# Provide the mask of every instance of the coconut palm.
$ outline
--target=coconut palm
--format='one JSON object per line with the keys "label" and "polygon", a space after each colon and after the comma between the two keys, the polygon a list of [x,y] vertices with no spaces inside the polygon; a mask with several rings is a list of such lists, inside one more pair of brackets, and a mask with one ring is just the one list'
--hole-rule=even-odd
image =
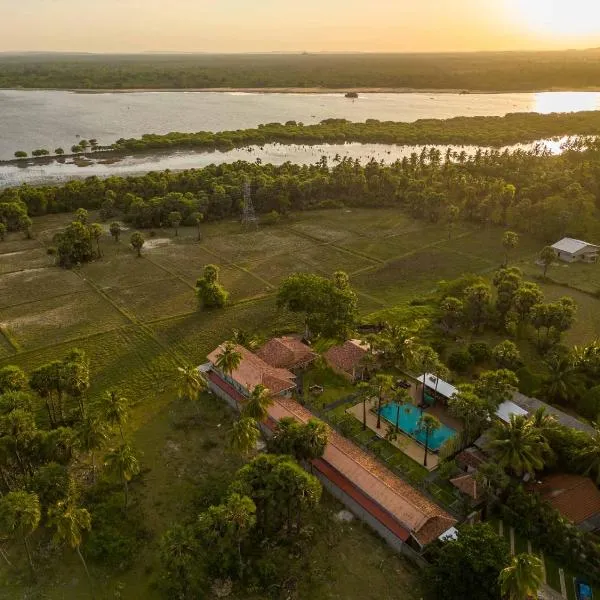
{"label": "coconut palm", "polygon": [[125,509],[128,505],[129,499],[128,484],[135,475],[139,474],[140,470],[139,462],[132,446],[127,443],[123,443],[117,448],[113,449],[105,456],[104,465],[108,472],[121,481],[124,487],[125,499]]}
{"label": "coconut palm", "polygon": [[124,442],[123,429],[123,425],[127,422],[128,416],[128,409],[129,401],[125,398],[120,396],[116,390],[106,391],[102,399],[101,408],[102,416],[108,424],[118,427],[122,439]]}
{"label": "coconut palm", "polygon": [[363,409],[363,432],[367,427],[366,421],[367,413],[366,403],[372,396],[372,388],[370,384],[366,382],[360,382],[358,385],[358,392],[359,396],[362,401]]}
{"label": "coconut palm", "polygon": [[392,376],[381,374],[377,374],[370,383],[372,391],[372,395],[377,397],[378,402],[377,405],[377,422],[376,426],[379,430],[381,426],[381,410],[384,397],[392,390],[394,382]]}
{"label": "coconut palm", "polygon": [[[215,366],[226,376],[231,377],[232,373],[239,367],[242,359],[242,355],[233,342],[228,341],[223,344],[220,352],[217,356],[215,363]],[[233,398],[236,404],[236,408],[239,410],[237,399]]]}
{"label": "coconut palm", "polygon": [[430,436],[441,427],[441,423],[437,417],[428,413],[423,413],[419,419],[417,427],[417,431],[421,432],[425,434],[425,448],[423,465],[426,467],[427,463]]}
{"label": "coconut palm", "polygon": [[547,398],[553,402],[563,403],[572,398],[576,384],[576,369],[570,356],[560,355],[553,355],[545,362],[548,370],[548,376],[544,381],[542,387],[542,392]]}
{"label": "coconut palm", "polygon": [[21,537],[25,547],[30,567],[33,572],[34,566],[28,540],[29,536],[36,530],[40,522],[41,512],[39,499],[36,494],[23,491],[14,491],[5,495],[0,498],[0,534],[6,537],[11,538],[17,535]]}
{"label": "coconut palm", "polygon": [[543,568],[541,559],[534,555],[523,553],[512,557],[510,564],[503,569],[500,574],[499,579],[502,595],[505,600],[526,600],[530,598],[536,598],[543,581]]}
{"label": "coconut palm", "polygon": [[186,366],[182,367],[177,367],[178,377],[178,393],[180,398],[189,400],[190,401],[197,401],[200,392],[206,389],[207,385],[206,380],[196,367],[190,366]]}
{"label": "coconut palm", "polygon": [[274,402],[269,390],[265,386],[258,384],[253,390],[246,404],[243,409],[242,414],[244,417],[248,417],[254,419],[258,422],[263,422],[268,416],[268,409]]}
{"label": "coconut palm", "polygon": [[90,453],[93,480],[95,481],[96,476],[95,455],[95,451],[101,449],[108,438],[109,434],[108,428],[105,422],[97,417],[89,417],[78,427],[77,435],[80,447],[85,451]]}
{"label": "coconut palm", "polygon": [[495,423],[490,432],[490,439],[487,445],[495,460],[502,468],[507,469],[519,476],[526,474],[534,475],[536,471],[540,471],[544,468],[546,459],[551,456],[550,447],[540,431],[534,426],[532,421],[528,419],[523,415],[516,415],[512,414],[508,423],[502,422]]}
{"label": "coconut palm", "polygon": [[594,474],[596,483],[600,486],[600,426],[597,424],[594,425],[595,432],[590,436],[589,436],[584,447],[579,452],[577,457],[583,469],[583,473],[586,475]]}
{"label": "coconut palm", "polygon": [[260,437],[260,432],[254,419],[249,417],[242,417],[234,423],[229,435],[229,443],[232,450],[242,455],[248,455],[256,446],[256,444]]}
{"label": "coconut palm", "polygon": [[48,525],[55,529],[54,538],[56,541],[68,544],[71,548],[75,550],[82,563],[92,591],[92,598],[94,595],[94,589],[90,574],[85,560],[81,552],[81,545],[84,532],[91,530],[91,515],[86,509],[75,506],[71,498],[66,500],[57,502],[53,507],[48,509]]}
{"label": "coconut palm", "polygon": [[[415,348],[412,354],[412,366],[425,376],[428,373],[435,373],[440,364],[439,356],[435,350],[429,346],[422,345]],[[421,393],[421,403],[425,406],[425,393],[426,385],[423,381]]]}

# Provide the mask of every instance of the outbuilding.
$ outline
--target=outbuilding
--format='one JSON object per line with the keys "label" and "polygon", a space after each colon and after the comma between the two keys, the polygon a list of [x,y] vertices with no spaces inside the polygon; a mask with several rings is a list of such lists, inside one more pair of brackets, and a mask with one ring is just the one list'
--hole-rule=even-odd
{"label": "outbuilding", "polygon": [[557,258],[565,262],[579,262],[594,263],[598,261],[600,250],[599,246],[577,239],[565,237],[551,246],[556,254]]}

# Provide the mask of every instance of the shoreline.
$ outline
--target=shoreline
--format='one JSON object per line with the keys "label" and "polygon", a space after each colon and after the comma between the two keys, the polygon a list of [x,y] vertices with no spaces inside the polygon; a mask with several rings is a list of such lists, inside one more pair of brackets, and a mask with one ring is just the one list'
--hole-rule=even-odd
{"label": "shoreline", "polygon": [[7,87],[9,88],[0,88],[0,91],[60,91],[81,94],[121,93],[121,94],[146,92],[151,93],[161,92],[168,93],[186,92],[193,93],[236,93],[259,94],[322,94],[343,95],[349,92],[353,92],[361,94],[440,94],[463,95],[478,94],[482,95],[513,94],[529,94],[559,92],[586,93],[600,93],[600,87],[574,88],[556,88],[527,90],[483,90],[435,88],[396,88],[374,87],[325,88],[313,87],[308,88],[300,87],[276,87],[268,88],[246,87],[179,88],[85,88],[55,88],[51,87],[43,88]]}

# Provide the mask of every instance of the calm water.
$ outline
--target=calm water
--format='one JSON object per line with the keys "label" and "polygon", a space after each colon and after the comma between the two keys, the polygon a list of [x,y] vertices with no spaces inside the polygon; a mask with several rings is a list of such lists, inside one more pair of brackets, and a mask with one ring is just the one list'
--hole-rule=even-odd
{"label": "calm water", "polygon": [[[264,163],[281,164],[287,161],[299,164],[314,164],[323,156],[327,157],[331,164],[343,157],[357,159],[364,163],[373,158],[387,164],[415,152],[419,153],[424,146],[402,146],[374,144],[346,143],[348,144],[310,146],[298,145],[266,144],[262,147],[242,148],[224,152],[194,152],[184,151],[166,152],[150,155],[133,155],[118,160],[97,154],[95,158],[84,163],[74,162],[72,158],[53,160],[49,163],[28,165],[26,161],[18,164],[0,165],[0,188],[14,186],[24,183],[34,184],[47,183],[55,183],[70,179],[87,177],[93,175],[104,177],[112,175],[132,175],[168,169],[179,170],[202,167],[210,164],[235,162],[239,160],[252,161],[260,160]],[[538,144],[553,153],[560,153],[561,145],[567,138],[556,140],[544,140]],[[457,151],[464,150],[468,154],[473,154],[477,148],[473,146],[456,147]],[[531,149],[535,144],[510,146],[510,149]],[[448,146],[437,146],[444,155]]]}
{"label": "calm water", "polygon": [[[411,404],[403,404],[391,403],[381,408],[381,416],[391,424],[395,426],[397,414],[399,414],[398,424],[400,429],[424,445],[426,438],[426,434],[418,430],[418,424],[421,414],[421,410],[417,407]],[[455,435],[455,431],[442,423],[440,428],[430,434],[429,439],[429,448],[434,451],[437,451],[445,441]]]}
{"label": "calm water", "polygon": [[398,121],[413,121],[423,118],[448,118],[457,116],[502,115],[511,112],[565,112],[600,109],[600,93],[576,92],[561,92],[510,94],[438,94],[418,93],[396,94],[361,94],[357,100],[345,99],[342,94],[280,94],[185,92],[150,92],[82,94],[60,91],[0,90],[0,159],[11,158],[16,150],[32,151],[37,148],[53,149],[59,146],[68,149],[80,138],[95,138],[102,144],[109,144],[122,137],[138,137],[145,133],[166,133],[172,131],[226,130],[253,127],[263,123],[293,120],[307,124],[318,122],[326,118],[344,118],[354,121],[363,121],[369,118]]}

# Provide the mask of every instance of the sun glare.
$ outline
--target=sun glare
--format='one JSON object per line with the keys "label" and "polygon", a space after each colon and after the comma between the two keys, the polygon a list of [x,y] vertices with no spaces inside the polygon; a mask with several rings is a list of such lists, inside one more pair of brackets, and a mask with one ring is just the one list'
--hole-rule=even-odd
{"label": "sun glare", "polygon": [[572,37],[577,36],[600,35],[600,0],[511,0],[515,6],[516,18],[520,20],[531,30],[539,34],[557,37]]}

